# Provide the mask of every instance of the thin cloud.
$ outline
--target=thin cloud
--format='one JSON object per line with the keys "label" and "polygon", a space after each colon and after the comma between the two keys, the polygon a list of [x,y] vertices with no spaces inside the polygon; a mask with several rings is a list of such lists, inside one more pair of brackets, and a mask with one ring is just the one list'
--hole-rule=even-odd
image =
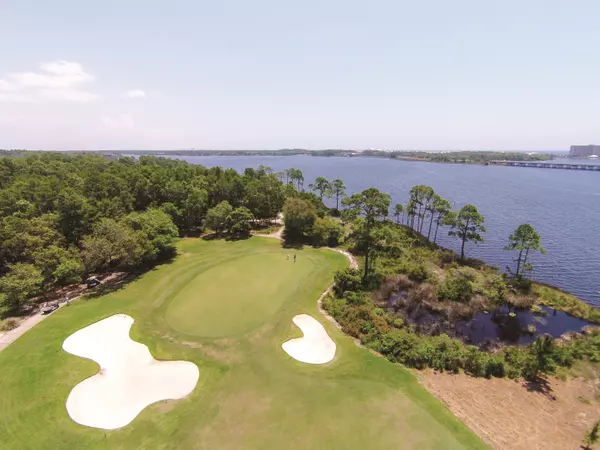
{"label": "thin cloud", "polygon": [[126,91],[123,95],[123,97],[131,99],[144,98],[146,97],[146,93],[143,90],[139,89],[133,89]]}
{"label": "thin cloud", "polygon": [[10,124],[18,122],[23,120],[25,116],[21,115],[12,115],[8,114],[10,115],[0,115],[0,124]]}
{"label": "thin cloud", "polygon": [[63,61],[62,60],[41,64],[38,72],[21,72],[11,73],[0,79],[0,101],[9,102],[29,102],[52,101],[85,102],[90,102],[98,99],[99,95],[82,89],[83,85],[93,82],[94,77],[84,71],[80,63]]}
{"label": "thin cloud", "polygon": [[134,120],[130,115],[126,114],[121,114],[111,117],[103,117],[101,120],[101,124],[103,128],[108,129],[114,131],[119,131],[130,130],[134,128],[135,124]]}

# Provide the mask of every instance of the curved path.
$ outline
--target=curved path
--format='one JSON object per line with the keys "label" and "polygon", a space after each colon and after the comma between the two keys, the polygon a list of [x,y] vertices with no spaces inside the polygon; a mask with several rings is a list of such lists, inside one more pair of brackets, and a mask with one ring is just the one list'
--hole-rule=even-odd
{"label": "curved path", "polygon": [[[333,287],[332,283],[320,296],[317,301],[318,311],[339,330],[343,331],[341,326],[322,306],[322,301],[325,296],[330,293]],[[323,247],[329,250],[343,254],[348,259],[350,268],[354,269],[358,269],[359,267],[358,263],[355,257],[349,252],[341,249],[329,247]],[[253,236],[273,238],[283,240],[284,225],[273,234],[254,234]],[[356,345],[362,348],[363,347],[359,340],[344,333],[344,334],[352,339]],[[370,350],[372,353],[376,353]]]}

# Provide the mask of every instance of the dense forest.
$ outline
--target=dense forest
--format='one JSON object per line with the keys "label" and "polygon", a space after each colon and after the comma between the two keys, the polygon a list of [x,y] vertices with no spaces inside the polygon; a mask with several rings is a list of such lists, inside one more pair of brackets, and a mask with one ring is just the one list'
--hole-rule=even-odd
{"label": "dense forest", "polygon": [[224,229],[240,234],[247,233],[252,224],[275,216],[282,208],[285,197],[296,192],[293,186],[287,186],[267,169],[247,169],[243,174],[219,168],[209,169],[177,160],[152,157],[110,159],[92,155],[76,155],[40,152],[0,158],[0,303],[5,311],[19,307],[26,299],[53,286],[80,282],[88,274],[109,270],[129,270],[153,264],[174,254],[176,237],[200,232],[206,224],[218,232]]}

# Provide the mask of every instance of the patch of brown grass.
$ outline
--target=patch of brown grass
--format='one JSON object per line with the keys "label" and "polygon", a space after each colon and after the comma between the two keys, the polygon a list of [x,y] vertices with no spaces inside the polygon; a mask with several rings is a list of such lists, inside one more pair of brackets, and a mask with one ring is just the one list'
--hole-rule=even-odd
{"label": "patch of brown grass", "polygon": [[522,382],[496,378],[489,379],[469,377],[463,374],[455,375],[430,371],[417,372],[419,377],[424,386],[450,408],[453,413],[467,424],[470,428],[495,449],[518,450],[545,449],[578,449],[586,432],[600,416],[600,402],[582,402],[579,398],[595,398],[595,385],[599,380],[585,380],[581,378],[571,378],[565,381],[555,378],[548,379],[544,392],[537,391]]}
{"label": "patch of brown grass", "polygon": [[372,293],[372,299],[375,305],[381,305],[386,304],[391,295],[399,291],[408,289],[414,285],[414,284],[407,276],[403,275],[398,275],[398,276],[386,278],[378,289]]}

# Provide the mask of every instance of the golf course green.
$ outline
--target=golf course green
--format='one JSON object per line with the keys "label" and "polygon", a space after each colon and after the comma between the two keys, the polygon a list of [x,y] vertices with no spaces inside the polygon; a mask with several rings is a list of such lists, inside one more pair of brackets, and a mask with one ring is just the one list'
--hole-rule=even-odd
{"label": "golf course green", "polygon": [[[333,281],[333,272],[349,265],[344,255],[326,249],[298,249],[296,263],[276,239],[254,237],[248,240],[232,242],[185,239],[179,245],[179,257],[154,269],[122,289],[101,297],[76,301],[52,314],[0,353],[0,449],[73,449],[77,448],[128,449],[471,449],[488,448],[463,424],[422,387],[410,372],[360,348],[317,312],[317,298]],[[77,330],[119,312],[135,318],[130,337],[148,346],[155,359],[189,361],[197,365],[201,376],[192,394],[181,400],[156,402],[143,410],[129,425],[110,432],[78,425],[68,416],[64,402],[75,385],[99,371],[97,363],[62,351],[62,341]],[[292,359],[280,348],[283,341],[303,335],[291,320],[295,315],[305,313],[321,322],[338,347],[334,360],[324,365],[305,364]]]}

